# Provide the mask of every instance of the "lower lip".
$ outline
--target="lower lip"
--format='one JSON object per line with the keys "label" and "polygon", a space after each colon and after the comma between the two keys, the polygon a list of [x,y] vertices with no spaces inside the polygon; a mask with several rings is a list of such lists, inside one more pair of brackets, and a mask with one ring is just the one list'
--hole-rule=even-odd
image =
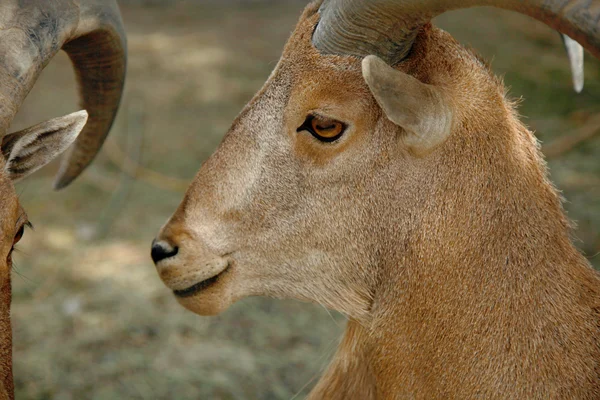
{"label": "lower lip", "polygon": [[184,298],[193,296],[198,293],[202,291],[215,284],[219,279],[229,268],[227,268],[218,274],[214,276],[196,284],[188,288],[181,290],[174,290],[173,292],[177,297]]}

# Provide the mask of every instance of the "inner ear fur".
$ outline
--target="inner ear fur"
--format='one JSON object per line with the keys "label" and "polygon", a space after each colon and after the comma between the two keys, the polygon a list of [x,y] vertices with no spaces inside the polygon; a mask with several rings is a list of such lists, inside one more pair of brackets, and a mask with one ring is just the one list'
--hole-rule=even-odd
{"label": "inner ear fur", "polygon": [[362,64],[363,76],[377,102],[383,110],[389,120],[401,127],[407,132],[405,142],[416,154],[426,154],[445,141],[451,132],[453,116],[452,110],[442,91],[435,86],[426,84],[411,76],[395,69],[386,64],[383,60],[372,54],[363,59]]}

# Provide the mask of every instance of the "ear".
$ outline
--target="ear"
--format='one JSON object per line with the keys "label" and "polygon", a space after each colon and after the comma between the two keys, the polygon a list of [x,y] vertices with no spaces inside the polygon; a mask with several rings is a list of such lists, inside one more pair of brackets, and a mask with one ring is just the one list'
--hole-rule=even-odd
{"label": "ear", "polygon": [[382,60],[373,55],[364,58],[362,65],[363,76],[377,102],[386,114],[387,118],[408,132],[405,141],[409,147],[418,154],[426,154],[444,141],[450,135],[453,117],[451,109],[443,93],[434,86],[425,84],[413,77],[389,66]]}
{"label": "ear", "polygon": [[55,118],[24,130],[3,136],[1,146],[1,151],[6,160],[5,169],[13,182],[23,178],[37,170],[51,161],[73,143],[87,122],[88,114],[83,110],[59,118]]}

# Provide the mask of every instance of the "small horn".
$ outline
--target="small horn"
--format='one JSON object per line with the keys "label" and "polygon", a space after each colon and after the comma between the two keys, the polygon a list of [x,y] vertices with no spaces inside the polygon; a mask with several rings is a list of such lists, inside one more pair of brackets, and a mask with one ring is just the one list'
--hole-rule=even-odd
{"label": "small horn", "polygon": [[572,74],[574,89],[577,93],[581,93],[584,86],[584,50],[581,45],[566,35],[562,34],[561,35],[570,63]]}

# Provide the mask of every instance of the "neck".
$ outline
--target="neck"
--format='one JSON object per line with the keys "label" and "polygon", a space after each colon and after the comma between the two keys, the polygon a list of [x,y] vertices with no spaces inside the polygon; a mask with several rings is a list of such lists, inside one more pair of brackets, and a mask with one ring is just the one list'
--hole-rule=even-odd
{"label": "neck", "polygon": [[[559,198],[546,178],[545,171],[530,133],[518,124],[496,133],[502,140],[490,155],[476,142],[490,139],[491,134],[480,138],[470,137],[468,145],[459,138],[438,159],[435,165],[427,165],[424,171],[438,173],[437,183],[429,181],[417,199],[428,199],[413,220],[400,229],[412,231],[408,239],[398,240],[396,248],[388,254],[373,306],[369,327],[350,322],[336,357],[310,398],[345,398],[391,398],[414,395],[425,398],[448,398],[493,397],[500,393],[510,398],[586,398],[593,394],[600,395],[600,280],[589,264],[573,246],[569,238],[569,225],[563,214]],[[462,165],[450,157],[461,153],[466,161]]]}
{"label": "neck", "polygon": [[323,399],[334,400],[341,400],[354,398],[365,400],[375,399],[377,395],[376,388],[376,381],[371,366],[370,335],[365,327],[355,320],[349,320],[342,342],[339,346],[335,356],[325,373],[311,393],[307,400],[319,400]]}
{"label": "neck", "polygon": [[461,111],[457,116],[459,128],[432,154],[390,173],[400,181],[396,186],[390,185],[397,207],[386,205],[381,230],[388,230],[384,242],[396,245],[381,251],[382,259],[370,317],[364,323],[349,322],[344,338],[329,368],[311,395],[310,399],[483,398],[565,398],[600,398],[600,278],[570,242],[570,228],[557,194],[550,182],[534,136],[518,120],[501,84],[467,52],[437,29],[424,29],[413,48],[414,57],[402,66],[423,81],[444,86],[472,87],[472,91],[449,90],[466,96],[455,99]]}

